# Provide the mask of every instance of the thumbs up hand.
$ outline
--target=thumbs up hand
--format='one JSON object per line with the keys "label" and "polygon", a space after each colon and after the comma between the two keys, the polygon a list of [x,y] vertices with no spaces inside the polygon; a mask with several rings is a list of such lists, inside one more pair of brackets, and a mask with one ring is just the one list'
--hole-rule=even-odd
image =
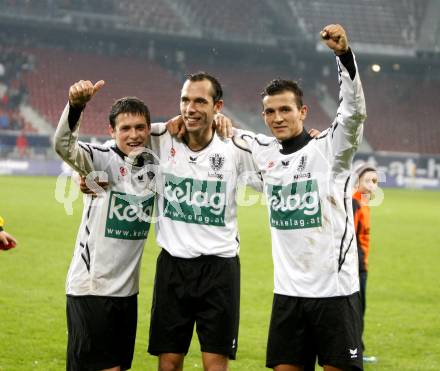
{"label": "thumbs up hand", "polygon": [[69,103],[72,107],[79,108],[83,108],[86,104],[105,84],[104,80],[100,80],[94,84],[89,80],[85,81],[81,80],[71,86],[69,90]]}

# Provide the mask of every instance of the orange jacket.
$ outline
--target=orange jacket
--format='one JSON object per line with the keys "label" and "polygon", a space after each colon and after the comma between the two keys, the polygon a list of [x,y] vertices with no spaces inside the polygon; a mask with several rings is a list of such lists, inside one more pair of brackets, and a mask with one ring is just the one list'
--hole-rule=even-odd
{"label": "orange jacket", "polygon": [[359,259],[359,271],[368,271],[368,260],[370,244],[370,209],[368,205],[362,200],[360,191],[353,194],[353,206],[354,224],[357,242]]}

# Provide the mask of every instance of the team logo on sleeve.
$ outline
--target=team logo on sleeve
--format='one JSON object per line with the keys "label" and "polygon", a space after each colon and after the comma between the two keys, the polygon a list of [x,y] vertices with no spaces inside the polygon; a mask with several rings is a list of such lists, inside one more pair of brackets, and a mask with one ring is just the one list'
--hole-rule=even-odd
{"label": "team logo on sleeve", "polygon": [[174,220],[188,223],[201,224],[215,226],[225,226],[226,192],[226,182],[222,181],[216,181],[198,180],[190,178],[182,178],[169,174],[165,174],[164,201],[164,205],[163,216]]}
{"label": "team logo on sleeve", "polygon": [[141,197],[113,191],[110,193],[105,232],[105,237],[129,240],[138,240],[147,238],[148,233],[153,210],[154,200],[153,194],[147,197]]}
{"label": "team logo on sleeve", "polygon": [[284,186],[267,184],[267,188],[268,202],[270,206],[270,222],[272,227],[283,230],[292,229],[299,229],[320,227],[322,225],[321,218],[321,209],[318,186],[316,180],[312,179],[311,180],[295,182]]}

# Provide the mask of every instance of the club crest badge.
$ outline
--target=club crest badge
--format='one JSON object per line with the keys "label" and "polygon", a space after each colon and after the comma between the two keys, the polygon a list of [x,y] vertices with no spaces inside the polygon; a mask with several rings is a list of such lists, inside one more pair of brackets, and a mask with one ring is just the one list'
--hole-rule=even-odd
{"label": "club crest badge", "polygon": [[213,171],[219,171],[223,166],[225,161],[225,157],[222,155],[218,153],[211,155],[209,158],[210,165]]}
{"label": "club crest badge", "polygon": [[304,155],[303,155],[300,160],[298,165],[297,170],[299,172],[303,172],[305,169],[307,165],[307,157]]}

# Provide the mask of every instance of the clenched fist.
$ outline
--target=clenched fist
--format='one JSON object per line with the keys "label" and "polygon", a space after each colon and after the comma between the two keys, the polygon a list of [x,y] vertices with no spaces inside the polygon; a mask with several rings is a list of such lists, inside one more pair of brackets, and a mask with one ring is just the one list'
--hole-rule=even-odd
{"label": "clenched fist", "polygon": [[93,96],[99,90],[100,90],[105,83],[103,79],[94,84],[89,80],[85,81],[81,80],[71,86],[69,90],[69,102],[72,107],[83,108],[86,104]]}
{"label": "clenched fist", "polygon": [[332,24],[324,27],[320,33],[321,37],[330,49],[334,51],[337,56],[341,55],[347,52],[348,48],[348,41],[346,33],[344,29],[341,25],[337,24]]}

